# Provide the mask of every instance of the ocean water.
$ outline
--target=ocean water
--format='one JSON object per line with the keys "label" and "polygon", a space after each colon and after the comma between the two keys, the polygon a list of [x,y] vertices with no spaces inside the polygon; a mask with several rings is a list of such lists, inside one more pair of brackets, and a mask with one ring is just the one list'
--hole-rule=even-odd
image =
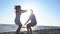
{"label": "ocean water", "polygon": [[[16,31],[18,27],[17,25],[13,24],[0,24],[0,32],[9,32]],[[27,31],[26,27],[24,26],[22,26],[21,31]],[[34,31],[34,28],[33,29]]]}
{"label": "ocean water", "polygon": [[[9,32],[16,31],[18,27],[17,25],[13,24],[0,24],[0,32]],[[60,27],[54,26],[36,26],[31,28],[34,30],[38,30],[45,29],[60,29]],[[27,31],[26,27],[24,26],[22,26],[21,31]]]}

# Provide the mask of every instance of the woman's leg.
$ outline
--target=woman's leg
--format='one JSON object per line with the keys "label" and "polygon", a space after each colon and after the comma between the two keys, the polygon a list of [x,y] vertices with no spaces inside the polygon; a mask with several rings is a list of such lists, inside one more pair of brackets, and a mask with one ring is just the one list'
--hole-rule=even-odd
{"label": "woman's leg", "polygon": [[16,34],[19,34],[20,30],[21,30],[21,26],[19,25],[18,29],[16,30]]}
{"label": "woman's leg", "polygon": [[32,34],[32,30],[30,26],[30,33]]}

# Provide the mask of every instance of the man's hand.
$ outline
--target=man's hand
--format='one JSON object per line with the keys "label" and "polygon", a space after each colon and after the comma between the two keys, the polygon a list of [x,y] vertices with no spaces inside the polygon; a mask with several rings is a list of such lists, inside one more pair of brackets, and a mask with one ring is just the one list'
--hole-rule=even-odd
{"label": "man's hand", "polygon": [[29,10],[34,11],[32,9]]}
{"label": "man's hand", "polygon": [[23,25],[26,25],[28,23],[29,19],[28,19],[26,23]]}

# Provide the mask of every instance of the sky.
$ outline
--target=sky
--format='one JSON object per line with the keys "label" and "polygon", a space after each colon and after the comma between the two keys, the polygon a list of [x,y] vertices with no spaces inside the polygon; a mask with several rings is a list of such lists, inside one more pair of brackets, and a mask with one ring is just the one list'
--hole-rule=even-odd
{"label": "sky", "polygon": [[15,21],[15,15],[16,17],[14,7],[16,5],[21,5],[22,9],[27,10],[28,10],[27,12],[22,14],[21,17],[21,23],[24,24],[28,19],[29,14],[30,14],[29,10],[31,9],[32,9],[36,17],[37,21],[37,25],[41,25],[50,26],[60,26],[60,0],[0,0],[0,24],[15,24],[14,19]]}

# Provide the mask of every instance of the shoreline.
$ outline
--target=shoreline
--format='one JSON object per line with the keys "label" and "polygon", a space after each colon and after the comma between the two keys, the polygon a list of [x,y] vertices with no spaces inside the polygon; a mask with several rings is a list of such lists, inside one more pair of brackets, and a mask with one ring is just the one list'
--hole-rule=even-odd
{"label": "shoreline", "polygon": [[[45,29],[43,30],[33,30],[33,34],[60,34],[60,29]],[[0,34],[15,34],[15,31],[11,31],[13,32],[0,32]],[[21,31],[21,34],[27,34],[27,31]]]}

